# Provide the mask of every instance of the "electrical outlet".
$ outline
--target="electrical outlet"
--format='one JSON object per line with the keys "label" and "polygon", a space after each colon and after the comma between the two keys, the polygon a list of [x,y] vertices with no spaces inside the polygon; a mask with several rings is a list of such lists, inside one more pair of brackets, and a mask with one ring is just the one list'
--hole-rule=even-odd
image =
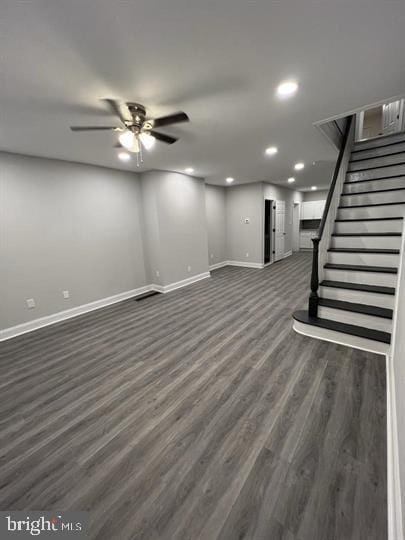
{"label": "electrical outlet", "polygon": [[191,272],[191,266],[188,266],[187,269],[188,272]]}
{"label": "electrical outlet", "polygon": [[64,300],[65,299],[69,299],[70,297],[70,295],[69,290],[63,290],[62,292]]}
{"label": "electrical outlet", "polygon": [[211,252],[210,257],[212,260],[214,257],[214,256]]}
{"label": "electrical outlet", "polygon": [[246,253],[246,258],[250,257],[249,256],[249,254],[247,251]]}
{"label": "electrical outlet", "polygon": [[156,270],[156,277],[160,277],[160,274],[159,270]]}
{"label": "electrical outlet", "polygon": [[30,299],[26,299],[26,302],[28,309],[31,309],[36,307],[35,300],[32,298],[28,298]]}

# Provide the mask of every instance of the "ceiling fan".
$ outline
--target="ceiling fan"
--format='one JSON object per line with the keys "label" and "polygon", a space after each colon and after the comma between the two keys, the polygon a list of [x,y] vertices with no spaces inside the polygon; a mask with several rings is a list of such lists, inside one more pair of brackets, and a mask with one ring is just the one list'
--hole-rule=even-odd
{"label": "ceiling fan", "polygon": [[119,139],[118,147],[123,147],[130,152],[135,153],[137,157],[137,166],[143,161],[142,156],[142,148],[149,150],[154,146],[156,140],[169,144],[175,143],[178,139],[172,136],[156,131],[156,128],[189,121],[189,118],[186,113],[180,112],[154,119],[146,117],[146,110],[144,106],[137,103],[129,102],[124,105],[117,101],[112,99],[105,99],[114,115],[118,117],[121,123],[119,126],[70,126],[71,131],[100,131],[109,130],[120,132]]}

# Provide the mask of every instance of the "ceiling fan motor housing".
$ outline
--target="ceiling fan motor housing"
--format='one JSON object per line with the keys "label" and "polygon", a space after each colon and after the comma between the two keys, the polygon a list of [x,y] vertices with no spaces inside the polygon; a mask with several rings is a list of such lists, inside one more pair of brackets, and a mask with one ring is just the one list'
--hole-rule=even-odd
{"label": "ceiling fan motor housing", "polygon": [[132,117],[134,126],[140,129],[142,126],[145,120],[146,114],[146,110],[144,106],[140,104],[131,102],[126,104],[129,110]]}

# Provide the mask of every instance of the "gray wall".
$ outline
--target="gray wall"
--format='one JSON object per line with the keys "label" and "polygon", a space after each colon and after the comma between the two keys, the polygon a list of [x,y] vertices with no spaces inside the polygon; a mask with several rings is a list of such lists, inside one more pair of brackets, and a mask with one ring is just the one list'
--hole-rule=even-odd
{"label": "gray wall", "polygon": [[[0,153],[1,275],[1,327],[5,328],[146,285],[140,219],[140,183],[135,174],[103,168],[52,160]],[[27,309],[25,301],[28,297],[36,300],[36,309]],[[62,290],[70,290],[70,299],[64,300]]]}
{"label": "gray wall", "polygon": [[226,243],[226,188],[219,186],[205,185],[205,199],[207,224],[208,244],[209,264],[212,265],[223,262],[227,260]]}
{"label": "gray wall", "polygon": [[308,191],[302,192],[303,197],[303,201],[311,201],[326,200],[328,194],[328,190],[317,190],[315,191]]}
{"label": "gray wall", "polygon": [[[298,203],[302,202],[302,193],[298,191],[292,190],[275,184],[263,183],[263,193],[264,199],[285,201],[285,233],[286,231],[284,252],[287,253],[292,250],[293,244],[292,240],[293,238],[293,209],[294,203]],[[295,234],[298,234],[297,230]]]}
{"label": "gray wall", "polygon": [[[263,187],[262,183],[254,183],[237,186],[228,187],[226,195],[226,217],[227,259],[233,261],[257,263],[263,263],[263,220],[264,214]],[[245,218],[249,218],[251,223],[247,224],[244,223]]]}
{"label": "gray wall", "polygon": [[[203,180],[182,174],[166,171],[149,171],[141,175],[144,195],[143,200],[144,204],[143,211],[146,218],[144,242],[145,248],[150,257],[150,279],[155,283],[167,285],[208,271],[208,245],[205,200],[205,186]],[[160,281],[156,275],[156,269],[160,275]]]}

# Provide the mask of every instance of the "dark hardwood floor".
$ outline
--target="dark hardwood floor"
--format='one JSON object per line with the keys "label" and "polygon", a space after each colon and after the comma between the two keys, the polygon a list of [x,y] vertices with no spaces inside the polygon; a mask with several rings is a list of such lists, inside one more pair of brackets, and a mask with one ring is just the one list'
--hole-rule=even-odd
{"label": "dark hardwood floor", "polygon": [[154,296],[139,302],[131,300],[0,344],[0,441],[0,510],[89,510],[91,537],[104,539],[309,540],[386,540],[386,433],[385,358],[298,335],[292,329],[291,312],[306,305],[311,254],[301,253],[261,270],[227,267],[213,272],[211,278],[165,295]]}

